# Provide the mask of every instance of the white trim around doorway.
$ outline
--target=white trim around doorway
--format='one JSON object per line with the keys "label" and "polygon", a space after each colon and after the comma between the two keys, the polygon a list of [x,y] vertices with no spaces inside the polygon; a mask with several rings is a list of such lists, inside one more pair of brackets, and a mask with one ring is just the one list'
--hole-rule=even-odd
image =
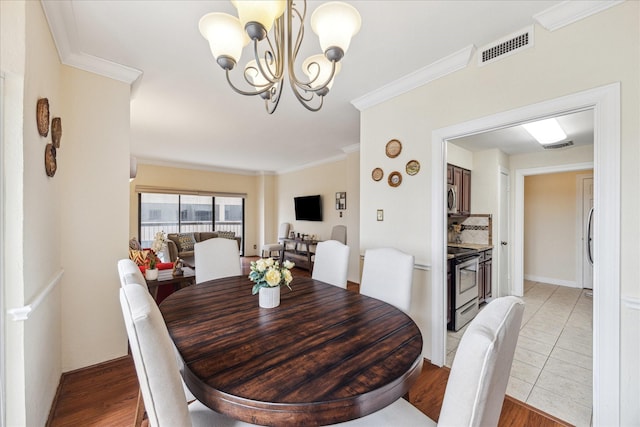
{"label": "white trim around doorway", "polygon": [[593,403],[593,425],[620,425],[620,303],[621,299],[620,278],[620,107],[620,82],[607,85],[444,128],[433,130],[431,139],[432,159],[432,209],[431,240],[432,268],[431,272],[432,326],[432,363],[440,366],[444,365],[446,348],[446,241],[445,182],[446,144],[447,140],[512,126],[524,122],[589,109],[594,109],[594,258],[596,262],[594,270]]}

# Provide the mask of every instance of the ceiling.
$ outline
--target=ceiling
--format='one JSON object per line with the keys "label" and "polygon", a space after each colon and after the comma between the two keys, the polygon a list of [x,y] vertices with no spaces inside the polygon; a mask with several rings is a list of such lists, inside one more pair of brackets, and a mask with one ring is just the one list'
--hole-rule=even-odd
{"label": "ceiling", "polygon": [[[533,16],[563,2],[559,1],[402,1],[362,0],[350,1],[362,15],[362,30],[354,37],[332,89],[319,112],[310,112],[298,103],[289,87],[284,88],[280,105],[273,115],[266,114],[262,99],[237,95],[227,84],[223,70],[215,63],[206,41],[198,32],[198,21],[204,14],[214,11],[235,13],[229,1],[198,1],[41,0],[63,63],[70,63],[65,57],[80,57],[140,75],[132,86],[131,113],[131,152],[140,162],[252,173],[274,173],[287,171],[338,158],[359,145],[360,113],[351,102],[470,46],[482,47],[534,23]],[[319,44],[309,25],[301,55],[302,59],[319,51]],[[307,22],[312,11],[322,2],[308,1]],[[492,136],[493,141],[505,134],[510,139],[522,139],[502,131]],[[249,59],[246,47],[238,69]]]}
{"label": "ceiling", "polygon": [[[469,151],[474,152],[497,148],[507,154],[511,155],[547,151],[520,125],[450,140],[454,144]],[[558,143],[571,141],[574,147],[594,144],[594,137],[593,109],[587,110],[559,116],[555,118],[568,137]],[[568,148],[556,148],[556,150],[563,150]]]}

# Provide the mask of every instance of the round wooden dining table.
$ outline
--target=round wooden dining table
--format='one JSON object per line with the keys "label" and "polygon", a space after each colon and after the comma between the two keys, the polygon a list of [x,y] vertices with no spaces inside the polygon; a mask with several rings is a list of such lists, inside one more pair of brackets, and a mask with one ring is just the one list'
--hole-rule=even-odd
{"label": "round wooden dining table", "polygon": [[183,379],[195,397],[213,410],[243,421],[261,425],[327,425],[365,416],[390,404],[407,393],[420,374],[423,362],[421,333],[413,320],[402,311],[385,302],[306,277],[294,277],[291,290],[281,287],[281,304],[274,308],[260,308],[257,295],[251,295],[252,283],[245,275],[205,282],[179,290],[165,299],[160,307],[170,334],[184,362]]}

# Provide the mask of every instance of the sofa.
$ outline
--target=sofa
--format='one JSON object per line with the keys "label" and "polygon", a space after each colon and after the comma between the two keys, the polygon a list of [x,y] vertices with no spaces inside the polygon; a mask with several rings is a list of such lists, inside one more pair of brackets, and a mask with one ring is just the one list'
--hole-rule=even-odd
{"label": "sofa", "polygon": [[194,252],[193,245],[196,243],[213,238],[227,238],[236,240],[240,250],[242,237],[236,236],[234,232],[220,232],[214,231],[212,232],[201,232],[179,233],[169,233],[167,236],[167,246],[171,262],[175,262],[178,257],[184,260],[187,264],[194,265]]}

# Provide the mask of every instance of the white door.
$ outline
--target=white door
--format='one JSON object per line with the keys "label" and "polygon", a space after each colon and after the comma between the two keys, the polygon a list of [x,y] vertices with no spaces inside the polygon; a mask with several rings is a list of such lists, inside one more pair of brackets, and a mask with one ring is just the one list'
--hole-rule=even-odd
{"label": "white door", "polygon": [[582,179],[582,235],[582,280],[583,288],[589,289],[593,289],[593,269],[592,260],[588,259],[590,258],[588,245],[592,245],[589,234],[592,229],[593,224],[589,224],[590,217],[590,212],[593,207],[593,176]]}
{"label": "white door", "polygon": [[501,170],[500,175],[500,208],[499,241],[499,249],[493,252],[498,252],[498,266],[499,270],[498,275],[498,282],[497,287],[499,296],[511,295],[511,287],[509,283],[509,220],[509,173],[505,170]]}

